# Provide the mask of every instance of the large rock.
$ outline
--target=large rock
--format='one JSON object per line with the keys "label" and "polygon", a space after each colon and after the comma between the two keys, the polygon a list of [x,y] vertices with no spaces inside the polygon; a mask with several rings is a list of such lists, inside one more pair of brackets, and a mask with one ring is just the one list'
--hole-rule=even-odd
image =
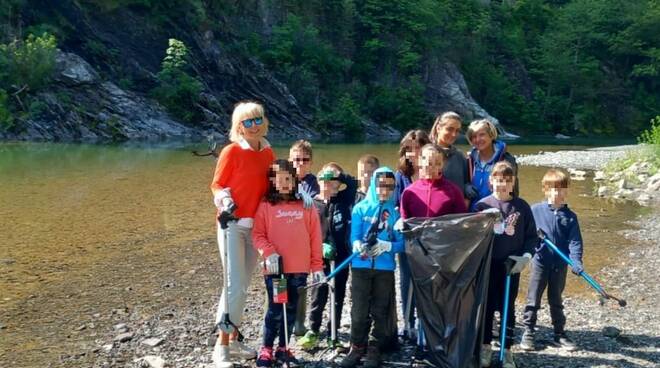
{"label": "large rock", "polygon": [[84,84],[91,84],[95,83],[99,80],[99,76],[92,66],[79,56],[75,54],[58,51],[55,58],[55,73],[54,80],[73,86]]}
{"label": "large rock", "polygon": [[460,114],[466,122],[477,119],[484,118],[488,119],[497,125],[499,133],[502,137],[515,138],[519,136],[506,132],[497,119],[491,115],[474,100],[469,91],[463,75],[455,64],[448,62],[437,61],[435,62],[429,62],[424,73],[423,80],[426,86],[425,96],[427,109],[434,114],[438,114],[447,111],[454,111]]}

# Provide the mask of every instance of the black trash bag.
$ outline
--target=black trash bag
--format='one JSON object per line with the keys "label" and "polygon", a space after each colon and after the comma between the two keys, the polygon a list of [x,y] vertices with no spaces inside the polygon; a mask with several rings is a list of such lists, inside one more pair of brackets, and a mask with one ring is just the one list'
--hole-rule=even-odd
{"label": "black trash bag", "polygon": [[414,287],[415,303],[422,322],[429,350],[428,359],[436,367],[450,368],[478,367],[487,292],[493,236],[493,224],[500,219],[498,214],[490,213],[450,215],[433,218],[411,218],[404,221],[406,242],[406,253],[410,268]]}

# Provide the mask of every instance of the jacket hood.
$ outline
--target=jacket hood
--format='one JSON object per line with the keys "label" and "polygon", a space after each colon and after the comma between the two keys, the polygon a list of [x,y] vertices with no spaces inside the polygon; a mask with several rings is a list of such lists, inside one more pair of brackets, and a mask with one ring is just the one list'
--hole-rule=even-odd
{"label": "jacket hood", "polygon": [[[507,150],[507,146],[505,142],[498,140],[494,140],[493,143],[494,153],[493,155],[486,164],[492,164],[496,162],[501,160],[502,157]],[[470,155],[473,161],[474,162],[478,162],[479,158],[478,156],[478,152],[476,148],[471,148]]]}
{"label": "jacket hood", "polygon": [[[378,206],[380,203],[376,189],[376,178],[381,175],[385,173],[390,173],[394,180],[394,172],[390,168],[386,167],[379,167],[373,174],[371,178],[370,184],[365,200],[370,206]],[[395,207],[396,205],[394,199],[394,190],[389,198],[383,204],[384,206],[389,207]]]}

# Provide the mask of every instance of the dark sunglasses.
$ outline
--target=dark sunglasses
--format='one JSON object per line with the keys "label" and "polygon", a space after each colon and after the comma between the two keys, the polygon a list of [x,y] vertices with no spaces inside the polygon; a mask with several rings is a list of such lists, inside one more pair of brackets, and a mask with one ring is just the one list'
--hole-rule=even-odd
{"label": "dark sunglasses", "polygon": [[396,185],[394,184],[380,184],[376,186],[379,188],[387,189],[391,190],[395,189]]}
{"label": "dark sunglasses", "polygon": [[253,124],[257,126],[261,125],[263,122],[263,118],[261,117],[257,117],[259,118],[247,119],[242,121],[243,126],[246,128],[250,128],[254,125]]}
{"label": "dark sunglasses", "polygon": [[311,158],[306,157],[302,158],[298,157],[299,158],[294,158],[292,161],[297,163],[302,162],[306,163],[311,161]]}

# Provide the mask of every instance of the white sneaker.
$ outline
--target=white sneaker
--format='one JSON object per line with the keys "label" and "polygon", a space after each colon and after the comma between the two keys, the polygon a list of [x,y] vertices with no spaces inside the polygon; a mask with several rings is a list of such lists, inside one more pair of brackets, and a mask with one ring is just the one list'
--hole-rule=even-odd
{"label": "white sneaker", "polygon": [[234,365],[231,361],[229,353],[229,347],[222,345],[221,346],[219,342],[215,344],[212,356],[212,360],[216,368],[233,368]]}
{"label": "white sneaker", "polygon": [[511,350],[505,349],[504,361],[502,367],[503,368],[517,368],[517,366],[514,360],[512,351]]}
{"label": "white sneaker", "polygon": [[483,344],[481,348],[480,359],[480,363],[481,367],[490,367],[492,360],[493,351],[491,345],[489,344]]}
{"label": "white sneaker", "polygon": [[256,350],[253,349],[246,344],[235,340],[229,342],[229,351],[231,356],[235,358],[241,359],[243,360],[256,359],[257,354]]}

